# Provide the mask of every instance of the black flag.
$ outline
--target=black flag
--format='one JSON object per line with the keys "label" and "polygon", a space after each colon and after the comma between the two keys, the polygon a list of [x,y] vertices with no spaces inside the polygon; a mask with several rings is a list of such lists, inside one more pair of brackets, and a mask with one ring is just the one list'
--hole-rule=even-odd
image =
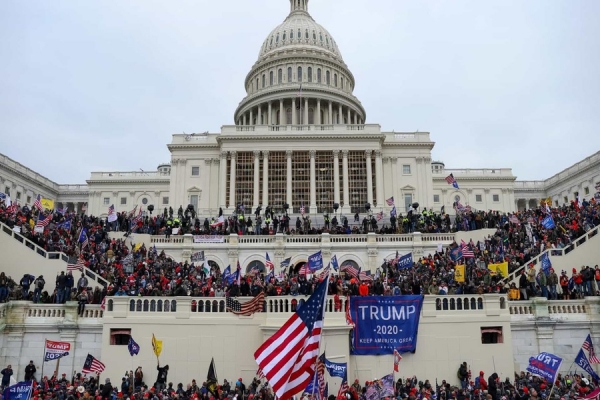
{"label": "black flag", "polygon": [[218,387],[216,370],[214,362],[214,357],[211,361],[208,371],[207,378],[207,387],[208,391],[216,397],[217,397],[217,389]]}

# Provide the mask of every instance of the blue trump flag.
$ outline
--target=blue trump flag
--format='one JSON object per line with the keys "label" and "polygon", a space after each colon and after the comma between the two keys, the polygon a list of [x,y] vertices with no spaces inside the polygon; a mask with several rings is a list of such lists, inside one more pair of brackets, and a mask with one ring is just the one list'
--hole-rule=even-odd
{"label": "blue trump flag", "polygon": [[130,353],[131,356],[137,355],[139,353],[140,349],[139,345],[138,345],[132,337],[131,335],[128,344],[128,349]]}
{"label": "blue trump flag", "polygon": [[529,359],[529,364],[526,370],[531,373],[540,377],[545,378],[552,382],[556,381],[555,380],[559,370],[562,363],[562,358],[550,353],[542,352],[536,356]]}
{"label": "blue trump flag", "polygon": [[541,269],[543,270],[545,274],[549,274],[552,267],[552,264],[549,258],[549,254],[550,253],[546,252],[540,256],[541,265]]}
{"label": "blue trump flag", "polygon": [[335,254],[331,259],[331,265],[335,271],[338,271],[339,269],[339,265],[337,260],[337,256]]}
{"label": "blue trump flag", "polygon": [[229,264],[223,271],[222,275],[222,279],[225,280],[229,281],[229,280],[231,273],[231,268]]}
{"label": "blue trump flag", "polygon": [[462,254],[461,248],[462,247],[458,246],[457,247],[452,250],[451,249],[450,256],[453,261],[457,261],[464,256]]}
{"label": "blue trump flag", "polygon": [[547,217],[542,220],[541,225],[546,229],[551,229],[555,228],[555,224],[551,215],[548,215]]}
{"label": "blue trump flag", "polygon": [[351,317],[355,324],[351,337],[351,355],[375,355],[390,354],[393,348],[401,352],[410,352],[415,351],[416,347],[418,327],[423,300],[423,296],[417,295],[408,295],[406,296],[370,296],[366,297],[352,296],[350,300],[350,311]]}
{"label": "blue trump flag", "polygon": [[578,354],[574,361],[577,365],[585,371],[591,376],[593,380],[597,382],[600,381],[600,376],[595,372],[586,356],[585,355],[583,351],[583,349],[580,349]]}
{"label": "blue trump flag", "polygon": [[33,380],[28,382],[20,382],[14,385],[7,387],[4,391],[2,395],[2,400],[29,400],[31,397],[33,384]]}
{"label": "blue trump flag", "polygon": [[311,273],[323,268],[323,263],[322,252],[320,251],[316,253],[309,256],[308,261],[308,267],[311,272]]}
{"label": "blue trump flag", "polygon": [[397,264],[397,269],[403,269],[412,268],[413,266],[413,259],[412,252],[411,252],[399,258]]}
{"label": "blue trump flag", "polygon": [[325,366],[330,376],[335,377],[339,377],[343,379],[346,377],[347,373],[347,363],[337,363],[330,361],[326,358],[325,359]]}

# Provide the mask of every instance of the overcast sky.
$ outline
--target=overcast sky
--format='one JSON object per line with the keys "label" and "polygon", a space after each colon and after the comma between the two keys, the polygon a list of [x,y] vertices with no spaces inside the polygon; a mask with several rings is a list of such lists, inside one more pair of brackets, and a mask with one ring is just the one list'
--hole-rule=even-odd
{"label": "overcast sky", "polygon": [[[284,20],[289,11],[289,0],[83,1],[2,0],[0,10],[0,152],[60,183],[84,183],[91,171],[150,170],[171,158],[166,147],[174,133],[218,132],[221,126],[233,124],[233,112],[245,94],[243,82],[269,32]],[[355,93],[367,111],[367,123],[379,123],[384,131],[429,131],[436,144],[432,158],[445,162],[447,168],[511,167],[519,180],[547,178],[600,149],[600,23],[600,1],[505,0],[499,1],[309,0],[309,13],[332,34],[356,80]]]}

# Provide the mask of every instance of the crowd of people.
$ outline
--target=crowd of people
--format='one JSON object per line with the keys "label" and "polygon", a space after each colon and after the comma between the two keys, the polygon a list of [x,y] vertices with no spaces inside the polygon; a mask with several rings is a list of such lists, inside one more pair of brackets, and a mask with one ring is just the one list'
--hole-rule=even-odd
{"label": "crowd of people", "polygon": [[[542,399],[571,400],[578,399],[590,394],[597,388],[598,382],[593,381],[592,377],[575,373],[559,374],[554,382],[525,372],[515,373],[514,377],[500,378],[497,372],[486,374],[481,370],[475,378],[465,362],[459,366],[456,378],[432,381],[425,379],[421,380],[414,376],[398,379],[387,387],[380,381],[367,381],[361,384],[357,378],[344,387],[348,389],[331,393],[324,393],[323,398],[329,400],[370,400],[383,398],[387,399],[430,400],[533,400]],[[169,367],[158,365],[156,382],[148,383],[141,366],[134,371],[126,372],[120,381],[113,381],[109,378],[100,379],[98,375],[88,375],[77,373],[70,377],[63,373],[61,377],[54,375],[36,380],[36,371],[32,361],[26,368],[26,381],[33,381],[32,399],[53,400],[119,400],[169,400],[173,399],[190,400],[234,399],[239,400],[273,400],[275,397],[271,388],[265,380],[258,376],[247,384],[240,378],[235,382],[225,379],[221,382],[202,382],[194,380],[187,384],[179,383],[175,384],[168,378]],[[10,365],[1,371],[3,388],[7,387],[14,372]],[[312,391],[298,394],[295,398],[299,400],[315,400],[320,398]]]}
{"label": "crowd of people", "polygon": [[[75,277],[68,273],[56,277],[57,288],[52,294],[44,291],[44,276],[34,277],[28,274],[16,279],[0,274],[0,301],[11,299],[26,299],[46,303],[61,303],[67,300],[76,300],[84,304],[100,304],[104,295],[157,296],[254,296],[263,291],[267,296],[309,294],[320,279],[318,270],[313,276],[299,274],[300,264],[277,273],[261,270],[252,270],[245,274],[239,286],[214,263],[208,273],[202,263],[177,262],[161,251],[127,242],[127,238],[111,239],[107,233],[116,226],[130,225],[129,216],[120,215],[113,224],[97,217],[66,212],[44,213],[52,220],[41,231],[34,229],[42,211],[25,207],[7,207],[0,204],[0,220],[46,250],[62,252],[110,282],[108,287],[89,288],[85,275]],[[460,211],[454,222],[468,229],[495,228],[495,233],[484,240],[464,244],[474,256],[457,258],[455,249],[464,245],[456,242],[439,252],[420,258],[407,268],[397,268],[397,259],[386,260],[371,276],[357,274],[358,270],[351,268],[331,276],[330,295],[463,294],[508,293],[511,299],[542,295],[552,298],[574,298],[598,293],[597,279],[588,280],[591,268],[576,266],[565,291],[552,289],[555,278],[552,274],[546,277],[546,284],[536,275],[532,280],[528,273],[524,275],[527,280],[525,287],[507,287],[505,277],[487,268],[489,264],[507,262],[511,272],[523,265],[546,249],[570,247],[573,240],[600,223],[600,204],[585,201],[552,208],[546,206],[511,214]],[[164,215],[133,224],[133,232],[155,225],[156,230],[172,229],[178,224],[177,217],[170,218],[170,211],[164,211],[172,226],[159,221]],[[212,234],[221,234],[228,229],[224,224],[214,228],[208,223]],[[455,274],[457,265],[464,265],[464,279],[458,280]],[[430,215],[424,211],[419,218],[426,221],[438,218],[434,213]],[[542,222],[550,215],[555,227],[546,228]]]}

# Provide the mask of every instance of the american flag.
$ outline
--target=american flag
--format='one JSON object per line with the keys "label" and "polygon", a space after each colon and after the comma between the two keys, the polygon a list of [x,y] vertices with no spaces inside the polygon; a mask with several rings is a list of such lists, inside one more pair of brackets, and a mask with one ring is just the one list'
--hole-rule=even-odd
{"label": "american flag", "polygon": [[595,364],[600,364],[600,359],[596,356],[590,334],[588,334],[581,348],[589,352],[589,359],[590,363]]}
{"label": "american flag", "polygon": [[86,265],[85,266],[85,261],[81,258],[79,258],[75,264],[67,264],[67,271],[72,271],[76,270],[83,271],[83,269]]}
{"label": "american flag", "polygon": [[326,383],[325,380],[325,353],[324,353],[318,358],[317,365],[317,369],[316,371],[319,390],[319,394],[321,399],[325,399],[327,397],[324,397]]}
{"label": "american flag", "polygon": [[330,266],[329,264],[326,268],[325,267],[321,273],[319,273],[318,278],[320,280],[324,279],[328,279],[330,272]]}
{"label": "american flag", "polygon": [[114,204],[111,204],[108,209],[108,215],[110,215],[114,214],[115,211]]}
{"label": "american flag", "polygon": [[43,214],[40,214],[36,223],[36,227],[46,227],[51,221],[52,220],[51,215],[49,215],[45,217],[44,216]]}
{"label": "american flag", "polygon": [[445,179],[447,183],[452,185],[454,188],[459,189],[458,184],[454,177],[452,173],[445,178]]}
{"label": "american flag", "polygon": [[520,225],[520,221],[517,216],[513,214],[509,218],[509,222],[514,223],[512,224]]}
{"label": "american flag", "polygon": [[350,309],[350,296],[347,296],[346,299],[346,324],[353,327],[354,325],[354,323],[351,316]]}
{"label": "american flag", "polygon": [[226,300],[227,311],[229,311],[236,315],[250,316],[257,312],[262,312],[263,308],[264,300],[264,294],[265,293],[261,292],[251,300],[243,304],[236,300],[230,297],[227,297]]}
{"label": "american flag", "polygon": [[349,264],[345,264],[347,265],[342,265],[340,268],[340,272],[345,272],[355,278],[359,278],[358,277],[360,270]]}
{"label": "american flag", "polygon": [[254,354],[256,362],[265,375],[278,398],[283,399],[288,399],[305,389],[315,372],[315,363],[319,354],[320,341],[324,315],[324,305],[328,281],[323,281],[309,298],[274,335],[261,345]]}
{"label": "american flag", "polygon": [[343,397],[345,393],[349,391],[349,386],[347,380],[348,379],[344,379],[341,384],[338,393],[337,398]]}
{"label": "american flag", "polygon": [[395,202],[394,204],[394,198],[393,196],[391,197],[390,198],[386,200],[387,205],[390,206],[394,206]]}
{"label": "american flag", "polygon": [[303,202],[301,203],[300,212],[303,217],[305,213],[305,207]]}
{"label": "american flag", "polygon": [[266,254],[266,258],[265,265],[269,271],[273,270],[274,268],[274,263],[271,261],[269,256],[267,252]]}
{"label": "american flag", "polygon": [[297,95],[297,97],[302,97],[302,84],[300,84],[299,91]]}
{"label": "american flag", "polygon": [[300,269],[298,273],[300,274],[298,275],[306,275],[310,273],[312,273],[311,272],[308,266],[308,263],[305,263]]}
{"label": "american flag", "polygon": [[34,202],[33,207],[37,208],[39,211],[43,211],[43,207],[41,201],[41,196],[42,195],[38,194]]}
{"label": "american flag", "polygon": [[256,377],[257,375],[258,379],[264,379],[265,377],[265,376],[261,368],[258,368],[257,372],[256,373]]}
{"label": "american flag", "polygon": [[463,258],[475,258],[474,253],[468,246],[466,242],[463,242],[465,241],[461,239],[461,243],[462,253]]}
{"label": "american flag", "polygon": [[383,211],[380,211],[380,212],[376,214],[376,220],[379,221],[383,219],[384,218],[384,214]]}
{"label": "american flag", "polygon": [[359,277],[360,281],[373,281],[373,276],[371,275],[371,271],[362,271],[359,273]]}
{"label": "american flag", "polygon": [[89,374],[93,372],[98,372],[96,373],[100,374],[104,371],[105,367],[105,365],[90,354],[88,354],[83,367],[81,371],[85,374]]}

